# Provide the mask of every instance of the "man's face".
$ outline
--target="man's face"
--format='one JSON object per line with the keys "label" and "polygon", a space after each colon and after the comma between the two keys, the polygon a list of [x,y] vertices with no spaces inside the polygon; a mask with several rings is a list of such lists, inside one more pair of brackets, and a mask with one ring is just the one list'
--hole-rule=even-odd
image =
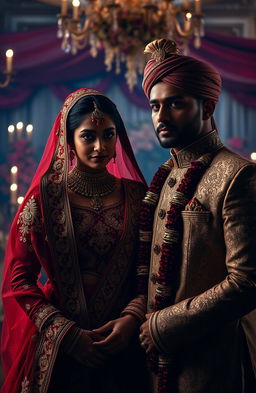
{"label": "man's face", "polygon": [[157,137],[162,147],[167,148],[175,148],[175,150],[180,150],[193,142],[199,138],[203,130],[203,102],[189,95],[182,90],[175,88],[167,83],[161,82],[152,87],[150,94],[150,104],[152,112],[152,119]]}

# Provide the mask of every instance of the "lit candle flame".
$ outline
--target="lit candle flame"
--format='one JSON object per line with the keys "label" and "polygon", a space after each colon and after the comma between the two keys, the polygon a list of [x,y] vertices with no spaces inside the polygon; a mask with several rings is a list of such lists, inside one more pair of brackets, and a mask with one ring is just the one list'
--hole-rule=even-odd
{"label": "lit candle flame", "polygon": [[23,129],[23,122],[18,122],[16,126],[17,130],[19,130],[19,131]]}
{"label": "lit candle flame", "polygon": [[73,9],[73,19],[74,21],[78,21],[79,17],[79,13],[80,1],[78,0],[74,0],[72,1]]}
{"label": "lit candle flame", "polygon": [[8,128],[8,132],[10,133],[14,133],[15,129],[15,126],[13,125],[9,125]]}
{"label": "lit candle flame", "polygon": [[19,196],[17,199],[18,204],[22,204],[23,200],[24,202],[24,197],[23,196]]}
{"label": "lit candle flame", "polygon": [[10,190],[13,192],[17,191],[18,187],[16,183],[13,183],[12,185],[11,183]]}
{"label": "lit candle flame", "polygon": [[14,53],[12,49],[8,49],[6,52],[6,72],[8,73],[12,73],[12,65],[13,57]]}
{"label": "lit candle flame", "polygon": [[16,174],[18,171],[18,167],[17,166],[13,166],[11,169],[11,173],[14,174]]}
{"label": "lit candle flame", "polygon": [[28,133],[32,133],[33,131],[33,125],[32,124],[28,124],[26,128],[26,132]]}

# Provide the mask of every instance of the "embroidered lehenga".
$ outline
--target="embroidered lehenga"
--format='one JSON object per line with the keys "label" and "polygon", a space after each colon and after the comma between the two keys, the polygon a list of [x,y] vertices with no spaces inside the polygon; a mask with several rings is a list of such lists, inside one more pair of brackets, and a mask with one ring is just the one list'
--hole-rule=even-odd
{"label": "embroidered lehenga", "polygon": [[99,369],[86,368],[68,357],[62,350],[61,343],[69,329],[74,325],[87,330],[98,328],[110,320],[118,318],[134,295],[135,259],[137,240],[137,224],[141,201],[145,191],[145,184],[132,152],[123,123],[119,135],[116,147],[116,163],[108,163],[108,171],[121,179],[123,198],[120,202],[97,211],[71,203],[68,196],[67,179],[69,170],[68,153],[68,145],[66,139],[66,119],[71,108],[81,97],[91,94],[101,94],[93,90],[81,89],[68,96],[55,122],[46,146],[45,151],[28,193],[13,222],[6,253],[3,284],[4,321],[2,336],[2,356],[4,371],[6,378],[2,393],[65,393],[118,393],[143,391],[143,381],[136,389],[134,381],[142,378],[139,358],[142,356],[136,339],[121,353],[112,357]]}

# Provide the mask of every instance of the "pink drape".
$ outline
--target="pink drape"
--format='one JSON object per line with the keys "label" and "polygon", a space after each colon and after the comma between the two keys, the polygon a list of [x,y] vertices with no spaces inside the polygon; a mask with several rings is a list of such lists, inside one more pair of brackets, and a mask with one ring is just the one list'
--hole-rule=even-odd
{"label": "pink drape", "polygon": [[[0,35],[0,52],[4,53],[6,49],[13,48],[15,52],[15,82],[7,89],[0,89],[0,108],[13,108],[23,103],[34,91],[37,86],[46,85],[62,100],[71,89],[68,85],[71,81],[93,77],[99,77],[101,81],[96,88],[103,92],[111,85],[118,84],[129,101],[142,108],[147,109],[148,105],[140,86],[135,88],[133,92],[129,91],[124,79],[123,73],[119,76],[115,75],[114,71],[106,72],[104,62],[104,54],[102,49],[96,58],[92,58],[88,49],[81,51],[75,56],[63,52],[60,48],[60,41],[56,36],[56,25],[28,32],[5,34]],[[197,50],[191,45],[190,55],[210,63],[219,70],[223,78],[223,87],[237,100],[245,106],[256,107],[256,40],[222,35],[208,32],[203,39],[201,48]],[[2,70],[5,62],[1,62]]]}

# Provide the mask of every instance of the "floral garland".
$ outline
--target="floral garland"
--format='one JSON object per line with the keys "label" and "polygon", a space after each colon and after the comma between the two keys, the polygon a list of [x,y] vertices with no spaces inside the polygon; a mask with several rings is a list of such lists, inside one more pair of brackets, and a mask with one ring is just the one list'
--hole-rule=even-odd
{"label": "floral garland", "polygon": [[[157,280],[154,311],[160,310],[173,304],[176,286],[175,286],[180,257],[182,232],[183,228],[181,212],[194,194],[199,181],[212,160],[212,154],[207,154],[192,162],[185,174],[174,195],[170,203],[170,209],[167,213],[167,220],[161,248],[161,255]],[[147,290],[150,260],[154,213],[159,200],[161,190],[172,168],[170,160],[159,168],[152,181],[143,201],[140,217],[140,239],[137,270],[138,284],[138,294],[146,294]],[[158,374],[158,393],[165,393],[169,392],[170,374],[171,374],[169,369],[170,361],[167,357],[161,355],[157,356],[151,355],[149,359],[152,370]]]}

